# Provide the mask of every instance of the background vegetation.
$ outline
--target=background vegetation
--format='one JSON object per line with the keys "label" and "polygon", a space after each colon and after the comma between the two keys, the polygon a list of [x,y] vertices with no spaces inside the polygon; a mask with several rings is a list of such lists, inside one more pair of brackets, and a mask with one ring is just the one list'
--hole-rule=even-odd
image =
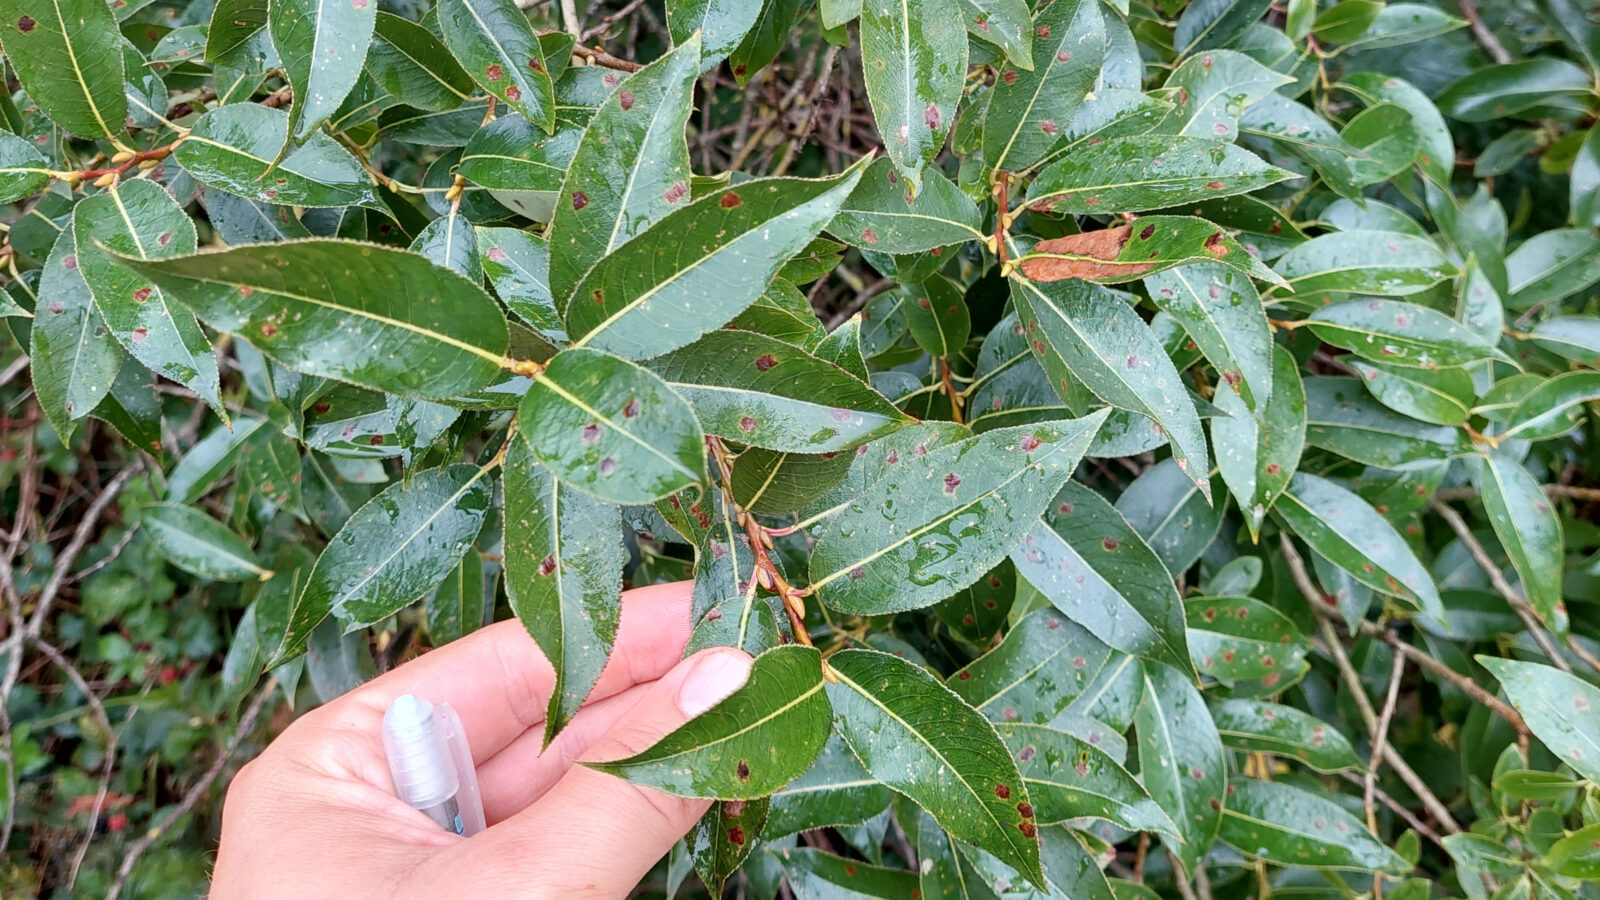
{"label": "background vegetation", "polygon": [[9,897],[195,896],[203,892],[226,777],[298,712],[491,619],[520,617],[562,673],[549,721],[565,722],[606,660],[620,586],[696,578],[696,644],[743,645],[762,659],[722,723],[695,723],[615,771],[645,783],[722,800],[639,893],[703,895],[706,882],[746,897],[1152,897],[1600,897],[1600,643],[1593,401],[1600,397],[1600,142],[1596,11],[1580,3],[1203,0],[636,0],[611,2],[203,0],[0,0],[9,89],[0,99],[0,198],[6,201],[0,340],[0,892]]}

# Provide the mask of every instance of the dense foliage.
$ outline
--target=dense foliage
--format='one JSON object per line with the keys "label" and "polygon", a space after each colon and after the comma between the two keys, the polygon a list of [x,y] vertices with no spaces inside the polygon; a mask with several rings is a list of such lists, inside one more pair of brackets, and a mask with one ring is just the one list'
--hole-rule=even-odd
{"label": "dense foliage", "polygon": [[5,896],[190,896],[202,889],[224,774],[297,710],[494,619],[518,617],[558,671],[546,737],[570,720],[607,662],[623,586],[694,578],[694,648],[739,645],[757,657],[751,682],[719,709],[606,771],[672,792],[721,800],[641,891],[741,890],[741,896],[987,898],[1600,897],[1600,627],[1592,403],[1600,398],[1599,22],[1580,0],[1443,4],[1370,0],[635,0],[599,8],[502,0],[0,0],[0,38],[13,80],[0,96],[0,193],[7,215],[0,349],[0,567]]}

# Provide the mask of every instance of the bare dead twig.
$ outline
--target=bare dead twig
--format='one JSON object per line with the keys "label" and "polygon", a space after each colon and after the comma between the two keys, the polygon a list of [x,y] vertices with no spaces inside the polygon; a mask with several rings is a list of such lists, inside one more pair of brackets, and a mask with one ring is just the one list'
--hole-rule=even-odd
{"label": "bare dead twig", "polygon": [[606,14],[599,24],[586,29],[579,35],[579,43],[586,42],[604,33],[614,24],[626,18],[644,4],[644,0],[633,0],[616,12]]}
{"label": "bare dead twig", "polygon": [[1476,41],[1494,63],[1503,65],[1512,61],[1509,53],[1494,34],[1483,21],[1476,0],[1458,0],[1458,7]]}

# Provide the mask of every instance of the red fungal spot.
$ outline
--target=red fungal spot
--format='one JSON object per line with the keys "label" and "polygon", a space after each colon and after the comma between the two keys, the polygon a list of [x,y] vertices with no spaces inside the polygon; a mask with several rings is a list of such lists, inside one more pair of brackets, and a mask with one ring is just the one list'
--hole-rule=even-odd
{"label": "red fungal spot", "polygon": [[[1141,231],[1139,236],[1141,240],[1149,240],[1154,233],[1155,227],[1153,224],[1147,226]],[[1165,296],[1170,296],[1170,289],[1162,289]]]}
{"label": "red fungal spot", "polygon": [[742,827],[737,825],[730,828],[728,834],[728,841],[735,846],[742,846],[745,842],[745,835]]}
{"label": "red fungal spot", "polygon": [[873,230],[869,229],[862,230],[862,240],[869,245],[878,243],[878,238]]}
{"label": "red fungal spot", "polygon": [[148,335],[148,329],[142,327],[134,329],[131,333],[130,338],[136,343],[144,341]]}
{"label": "red fungal spot", "polygon": [[597,442],[601,434],[602,429],[597,423],[591,422],[584,426],[581,433],[581,438],[583,443],[592,445]]}
{"label": "red fungal spot", "polygon": [[1007,70],[1002,76],[1005,83],[1009,85],[1014,83],[1017,77],[1015,70]]}
{"label": "red fungal spot", "polygon": [[1073,509],[1073,504],[1066,502],[1058,503],[1057,512],[1062,515],[1070,515]]}
{"label": "red fungal spot", "polygon": [[744,781],[748,781],[750,776],[750,771],[749,767],[745,761],[741,760],[736,767],[736,774],[739,779]]}
{"label": "red fungal spot", "polygon": [[975,617],[971,614],[967,614],[963,616],[963,624],[969,626],[975,624]]}
{"label": "red fungal spot", "polygon": [[1054,120],[1049,119],[1042,121],[1041,128],[1043,133],[1053,136],[1057,134],[1059,130],[1057,125]]}
{"label": "red fungal spot", "polygon": [[490,80],[497,81],[503,77],[504,73],[503,68],[497,64],[492,64],[486,68],[486,75]]}
{"label": "red fungal spot", "polygon": [[31,32],[36,26],[36,22],[28,16],[22,15],[18,21],[18,27],[19,31],[26,34]]}
{"label": "red fungal spot", "polygon": [[1224,183],[1217,181],[1211,181],[1206,184],[1206,188],[1214,190],[1219,190],[1224,188]]}
{"label": "red fungal spot", "polygon": [[1231,386],[1237,387],[1242,381],[1242,374],[1236,371],[1230,370],[1223,373],[1224,380]]}
{"label": "red fungal spot", "polygon": [[1024,762],[1030,761],[1036,755],[1036,750],[1034,746],[1030,745],[1024,747],[1018,754],[1019,761]]}
{"label": "red fungal spot", "polygon": [[1141,362],[1137,355],[1129,355],[1126,360],[1126,367],[1131,370],[1137,368]]}
{"label": "red fungal spot", "polygon": [[1034,818],[1034,811],[1032,805],[1025,801],[1017,804],[1017,808],[1020,815],[1024,818]]}
{"label": "red fungal spot", "polygon": [[327,402],[319,402],[313,407],[313,411],[318,415],[324,415],[331,411],[331,404]]}
{"label": "red fungal spot", "polygon": [[486,255],[491,261],[500,262],[507,259],[507,254],[503,248],[499,247],[493,247],[488,250]]}
{"label": "red fungal spot", "polygon": [[635,94],[623,88],[618,95],[620,108],[624,111],[630,110],[633,106],[635,102]]}
{"label": "red fungal spot", "polygon": [[862,580],[865,576],[864,569],[858,566],[851,570],[850,577],[854,580]]}
{"label": "red fungal spot", "polygon": [[729,191],[722,196],[719,203],[722,208],[729,209],[738,207],[742,205],[742,198],[737,192]]}
{"label": "red fungal spot", "polygon": [[265,322],[260,327],[260,333],[265,337],[271,337],[276,335],[278,331],[276,326],[269,322]]}
{"label": "red fungal spot", "polygon": [[1026,837],[1031,839],[1036,837],[1037,830],[1035,826],[1032,822],[1024,821],[1018,824],[1019,831]]}
{"label": "red fungal spot", "polygon": [[1192,766],[1189,773],[1191,777],[1197,780],[1203,778],[1205,774],[1204,770],[1197,766]]}
{"label": "red fungal spot", "polygon": [[1070,61],[1072,58],[1071,52],[1065,49],[1058,50],[1058,52],[1056,57],[1057,61],[1065,63]]}
{"label": "red fungal spot", "polygon": [[845,867],[845,871],[847,875],[853,876],[856,872],[856,867],[852,864],[847,864]]}
{"label": "red fungal spot", "polygon": [[614,459],[610,457],[603,458],[599,465],[599,473],[604,477],[608,477],[614,473],[616,466]]}
{"label": "red fungal spot", "polygon": [[1060,620],[1055,618],[1048,619],[1048,630],[1058,630],[1060,627]]}
{"label": "red fungal spot", "polygon": [[586,195],[580,191],[574,191],[572,197],[571,203],[574,210],[580,210],[587,206],[589,201]]}
{"label": "red fungal spot", "polygon": [[514,103],[520,101],[521,97],[521,91],[516,85],[506,87],[505,94],[507,100]]}
{"label": "red fungal spot", "polygon": [[1093,197],[1086,199],[1085,203],[1089,206],[1097,206],[1100,201],[1100,197]]}
{"label": "red fungal spot", "polygon": [[173,237],[173,233],[167,232],[169,233],[164,233],[158,237],[158,246],[165,247],[169,245]]}
{"label": "red fungal spot", "polygon": [[538,568],[539,575],[543,576],[547,576],[553,573],[556,567],[556,561],[553,555],[547,555],[541,562]]}
{"label": "red fungal spot", "polygon": [[1019,443],[1021,447],[1024,451],[1031,452],[1039,446],[1040,442],[1034,435],[1027,435],[1022,438]]}
{"label": "red fungal spot", "polygon": [[925,109],[923,115],[923,119],[926,125],[931,129],[936,129],[939,127],[941,120],[940,112],[935,104],[930,103]]}
{"label": "red fungal spot", "polygon": [[1000,784],[995,787],[995,793],[998,798],[1003,799],[1009,799],[1011,795],[1011,790],[1008,785]]}
{"label": "red fungal spot", "polygon": [[369,444],[373,446],[380,446],[383,444],[384,440],[382,435],[374,435],[369,438]]}
{"label": "red fungal spot", "polygon": [[949,473],[944,479],[944,492],[948,494],[953,494],[956,488],[961,482],[961,478],[954,473]]}
{"label": "red fungal spot", "polygon": [[969,680],[971,676],[970,672],[963,670],[958,675],[958,680],[964,681]]}
{"label": "red fungal spot", "polygon": [[640,408],[637,398],[630,398],[623,410],[624,418],[632,418],[638,415]]}
{"label": "red fungal spot", "polygon": [[745,432],[752,432],[757,426],[757,421],[753,417],[745,416],[740,419],[739,424],[739,428]]}
{"label": "red fungal spot", "polygon": [[674,183],[664,192],[663,197],[668,203],[675,203],[687,195],[688,191],[685,183],[680,181]]}
{"label": "red fungal spot", "polygon": [[1118,546],[1118,541],[1113,538],[1107,537],[1102,539],[1102,545],[1105,550],[1115,550]]}
{"label": "red fungal spot", "polygon": [[1042,39],[1050,37],[1051,30],[1048,25],[1040,25],[1036,31],[1036,36]]}
{"label": "red fungal spot", "polygon": [[147,286],[140,289],[134,292],[133,297],[137,302],[144,302],[148,300],[152,292],[151,288]]}
{"label": "red fungal spot", "polygon": [[601,290],[597,289],[593,291],[593,295],[596,305],[603,305],[603,294]]}
{"label": "red fungal spot", "polygon": [[1281,466],[1276,463],[1271,463],[1267,465],[1266,470],[1267,474],[1272,475],[1278,475],[1281,471]]}
{"label": "red fungal spot", "polygon": [[75,270],[78,264],[75,255],[70,255],[63,259],[63,267],[68,270]]}
{"label": "red fungal spot", "polygon": [[1215,811],[1221,811],[1221,804],[1219,799],[1215,798],[1210,798],[1209,803],[1210,807]]}
{"label": "red fungal spot", "polygon": [[366,8],[368,5],[368,0],[352,0],[352,4],[353,8],[360,9]]}

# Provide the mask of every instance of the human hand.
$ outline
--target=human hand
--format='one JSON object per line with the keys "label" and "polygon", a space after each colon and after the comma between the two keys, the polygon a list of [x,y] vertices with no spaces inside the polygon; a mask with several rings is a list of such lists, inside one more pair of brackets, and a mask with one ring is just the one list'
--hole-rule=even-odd
{"label": "human hand", "polygon": [[[690,632],[690,582],[625,591],[618,640],[588,703],[541,754],[545,706],[554,684],[554,671],[518,621],[500,622],[416,659],[299,718],[237,775],[227,793],[212,900],[266,897],[411,898],[623,898],[705,811],[710,801],[676,798],[572,763],[622,758],[639,752],[741,687],[750,673],[751,658],[735,648],[709,649],[679,661]],[[395,796],[381,741],[381,719],[391,700],[407,692],[454,707],[463,723],[478,771],[489,828],[470,839],[448,833]]]}

